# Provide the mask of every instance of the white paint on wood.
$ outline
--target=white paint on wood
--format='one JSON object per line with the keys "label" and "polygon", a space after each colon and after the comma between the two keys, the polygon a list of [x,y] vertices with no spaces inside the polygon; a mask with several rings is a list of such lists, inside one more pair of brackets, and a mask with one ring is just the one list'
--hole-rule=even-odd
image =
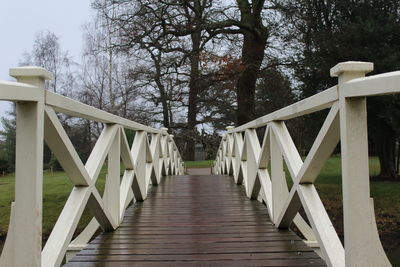
{"label": "white paint on wood", "polygon": [[243,177],[241,173],[241,158],[243,146],[243,138],[241,133],[234,133],[234,152],[235,156],[233,173],[234,175],[234,179],[236,184],[241,184],[243,180]]}
{"label": "white paint on wood", "polygon": [[161,139],[161,135],[159,134],[152,134],[151,143],[150,148],[153,160],[154,172],[154,176],[152,176],[152,183],[156,185],[160,183],[161,178],[162,174],[162,167],[163,161],[162,163],[163,157],[162,158]]}
{"label": "white paint on wood", "polygon": [[305,184],[303,185],[298,185],[297,191],[302,201],[304,209],[317,236],[318,243],[322,245],[321,248],[325,260],[328,265],[336,267],[345,266],[345,262],[344,251],[343,247],[324,207],[315,188],[313,184]]}
{"label": "white paint on wood", "polygon": [[313,96],[297,102],[291,105],[269,114],[254,120],[241,126],[234,128],[228,132],[240,132],[246,129],[251,128],[258,128],[264,126],[273,121],[287,120],[308,114],[331,107],[333,103],[338,100],[337,85]]}
{"label": "white paint on wood", "polygon": [[346,88],[341,85],[355,78],[363,77],[369,70],[355,68],[351,70],[344,69],[338,72],[339,82],[340,124],[341,148],[342,154],[343,204],[345,251],[347,266],[391,266],[382,248],[378,235],[375,220],[372,220],[374,213],[370,198],[369,168],[368,149],[366,97],[350,98],[346,98]]}
{"label": "white paint on wood", "polygon": [[0,100],[9,101],[36,101],[41,100],[41,92],[44,90],[34,86],[33,86],[23,83],[4,81],[0,81]]}
{"label": "white paint on wood", "polygon": [[98,176],[104,163],[105,159],[114,139],[115,136],[118,130],[118,125],[105,125],[105,126],[92,151],[85,165],[85,167],[91,178],[93,185],[97,180]]}
{"label": "white paint on wood", "polygon": [[115,230],[118,226],[118,220],[119,218],[115,221],[109,210],[104,203],[104,202],[100,195],[96,189],[92,187],[91,193],[87,202],[87,205],[91,212],[99,223],[102,228],[104,231],[108,231]]}
{"label": "white paint on wood", "polygon": [[168,175],[168,139],[168,135],[166,134],[162,134],[161,139],[161,152],[163,160],[162,169],[162,175],[164,176]]}
{"label": "white paint on wood", "polygon": [[307,156],[301,169],[296,178],[299,183],[313,183],[317,178],[321,170],[333,152],[339,142],[340,138],[339,107],[338,103],[335,103],[332,107],[319,132]]}
{"label": "white paint on wood", "polygon": [[[281,191],[279,191],[279,198],[286,201],[282,201],[280,208],[281,210],[274,219],[276,226],[280,228],[285,228],[289,227],[292,221],[307,240],[315,241],[315,235],[310,227],[295,209],[299,204],[299,202],[288,202],[295,205],[287,206],[288,199],[298,200],[297,196],[295,192],[296,186],[292,186],[293,193],[289,194],[287,183],[285,179],[285,174],[283,173],[281,184]],[[286,164],[290,172],[295,185],[297,182],[295,179],[302,165],[302,160],[286,127],[284,122],[273,122],[270,127],[276,138],[276,143],[278,144],[281,154],[285,159]],[[293,217],[282,217],[286,212],[288,208],[288,214],[295,216]],[[272,193],[273,194],[275,193],[274,189]],[[289,220],[282,220],[287,219]]]}
{"label": "white paint on wood", "polygon": [[[42,238],[42,212],[43,168],[43,129],[44,125],[43,120],[44,108],[43,101],[38,102],[18,102],[16,106],[16,111],[17,115],[16,119],[17,127],[16,133],[15,192],[15,220],[13,244],[14,246],[14,258],[13,263],[17,266],[40,266],[40,254]],[[24,251],[24,257],[21,257],[17,251]]]}
{"label": "white paint on wood", "polygon": [[135,168],[134,165],[132,155],[130,151],[130,150],[127,138],[123,127],[120,128],[121,134],[121,138],[120,142],[121,148],[120,147],[121,157],[122,161],[126,170],[132,170]]}
{"label": "white paint on wood", "polygon": [[270,147],[271,155],[271,170],[272,192],[272,207],[273,212],[272,216],[272,220],[275,224],[284,206],[285,199],[287,198],[288,193],[288,189],[285,177],[285,174],[283,170],[283,157],[274,131],[270,131],[270,139],[271,149]]}
{"label": "white paint on wood", "polygon": [[247,173],[247,177],[246,182],[247,180],[246,192],[248,197],[252,199],[257,199],[261,188],[261,184],[258,175],[258,158],[260,154],[261,149],[255,129],[247,129],[245,133],[245,143],[244,147],[246,147],[246,152],[242,152],[247,154],[246,157],[247,165],[246,163]]}
{"label": "white paint on wood", "polygon": [[[10,248],[7,255],[2,254],[13,266],[32,266],[36,267],[41,266],[42,220],[42,210],[43,154],[44,102],[44,85],[47,78],[46,71],[40,68],[30,67],[28,68],[10,69],[11,75],[16,78],[18,82],[27,84],[36,87],[30,91],[36,95],[36,102],[16,102],[16,136],[15,189],[15,203],[13,209],[13,216],[10,237],[5,241],[10,243],[5,245],[6,248]],[[23,257],[21,257],[21,252],[23,252]],[[10,91],[9,87],[6,91]]]}
{"label": "white paint on wood", "polygon": [[[219,173],[229,173],[232,166],[235,182],[239,184],[244,183],[248,197],[256,180],[261,182],[260,195],[265,202],[273,221],[281,228],[287,228],[293,222],[307,239],[309,244],[324,258],[329,266],[349,266],[390,266],[380,242],[376,226],[372,199],[369,195],[368,151],[365,96],[380,95],[400,93],[400,72],[393,72],[367,77],[362,77],[374,68],[372,63],[358,62],[343,62],[332,68],[331,75],[339,77],[339,85],[233,129],[229,128],[222,140],[217,155],[214,170]],[[344,250],[313,184],[317,178],[322,168],[341,138],[342,152],[343,192],[345,239],[346,250]],[[283,121],[330,107],[332,107],[304,162],[302,160]],[[267,126],[259,155],[254,153],[254,128]],[[283,156],[294,183],[292,190],[288,193],[283,167]],[[299,207],[304,207],[312,229],[298,213]],[[255,179],[253,171],[254,160],[257,162],[258,170]],[[231,149],[229,139],[233,135],[233,144]],[[271,162],[271,178],[269,174],[269,162]],[[246,133],[243,143],[242,132]]]}
{"label": "white paint on wood", "polygon": [[46,104],[52,106],[56,111],[72,116],[86,119],[104,123],[109,123],[118,124],[128,129],[135,130],[140,130],[145,131],[151,133],[162,133],[162,130],[157,129],[137,123],[98,109],[90,106],[68,98],[46,90]]}
{"label": "white paint on wood", "polygon": [[283,121],[279,122],[275,122],[271,123],[273,132],[275,137],[283,156],[284,156],[285,160],[287,166],[293,181],[294,181],[303,163],[303,162],[288,131]]}
{"label": "white paint on wood", "polygon": [[108,166],[107,170],[108,172],[103,199],[105,207],[110,211],[110,215],[118,226],[120,222],[120,174],[120,135],[121,129],[119,129],[116,134],[114,139],[108,152],[108,161],[107,159]]}
{"label": "white paint on wood", "polygon": [[45,124],[44,138],[47,144],[56,157],[58,161],[69,178],[74,185],[89,186],[91,178],[74,147],[68,136],[66,132],[62,126],[54,110],[50,107],[45,107],[45,115],[44,126]]}
{"label": "white paint on wood", "polygon": [[343,93],[345,97],[350,97],[371,96],[392,94],[396,94],[400,93],[400,71],[391,72],[362,78],[357,78],[344,83],[341,86]]}
{"label": "white paint on wood", "polygon": [[60,266],[77,225],[91,193],[90,188],[81,186],[75,186],[70,194],[58,219],[50,235],[42,252],[42,267],[53,267]]}
{"label": "white paint on wood", "polygon": [[92,218],[88,225],[85,228],[74,240],[72,240],[67,249],[66,256],[66,262],[67,262],[73,257],[82,249],[86,247],[87,244],[91,239],[99,228],[100,226],[96,219]]}
{"label": "white paint on wood", "polygon": [[261,196],[264,200],[268,209],[268,211],[270,215],[273,214],[272,195],[272,184],[269,173],[267,169],[259,169],[258,172],[258,176],[260,180],[262,193],[261,191]]}
{"label": "white paint on wood", "polygon": [[132,200],[133,199],[129,196],[132,194],[133,195],[132,189],[132,185],[134,178],[134,171],[132,170],[125,170],[124,174],[121,181],[120,190],[120,220],[121,222],[124,217],[126,208]]}
{"label": "white paint on wood", "polygon": [[135,172],[135,178],[133,182],[132,188],[136,199],[142,201],[147,198],[147,186],[148,188],[147,182],[146,171],[147,173],[146,167],[147,168],[146,164],[147,158],[147,150],[146,145],[148,145],[147,138],[147,133],[143,131],[136,131],[135,138],[131,150],[133,160],[136,167]]}

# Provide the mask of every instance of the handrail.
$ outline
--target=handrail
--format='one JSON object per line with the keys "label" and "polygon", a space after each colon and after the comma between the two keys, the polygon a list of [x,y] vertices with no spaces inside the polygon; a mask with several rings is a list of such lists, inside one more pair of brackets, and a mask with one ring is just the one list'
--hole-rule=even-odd
{"label": "handrail", "polygon": [[239,132],[244,131],[249,128],[258,128],[266,125],[270,122],[275,121],[286,120],[302,116],[319,111],[325,109],[330,108],[334,102],[338,100],[337,86],[334,86],[313,96],[297,102],[293,104],[271,113],[256,119],[245,124],[237,127],[227,132],[230,133],[235,132]]}
{"label": "handrail", "polygon": [[[223,137],[217,153],[214,173],[233,175],[235,183],[244,184],[248,198],[263,200],[266,203],[270,216],[276,227],[287,229],[293,222],[305,238],[307,243],[321,255],[329,266],[391,266],[381,244],[376,224],[373,204],[370,192],[368,154],[367,119],[366,96],[396,94],[400,93],[400,71],[365,77],[365,74],[373,70],[373,64],[364,62],[343,62],[331,69],[331,76],[339,78],[338,85],[296,103],[237,127],[227,127],[227,131]],[[320,171],[333,152],[340,140],[341,145],[343,198],[344,229],[345,243],[343,247],[314,185]],[[330,110],[304,162],[301,157],[285,125],[285,120],[309,114],[326,108]],[[283,159],[286,163],[294,185],[289,192],[283,169]],[[255,128],[266,127],[262,145],[258,139]],[[309,225],[298,212],[302,206],[311,225]]]}
{"label": "handrail", "polygon": [[52,106],[55,111],[63,113],[72,116],[95,121],[105,123],[115,123],[119,124],[125,128],[133,130],[141,130],[145,131],[149,133],[157,133],[161,134],[167,132],[163,130],[150,127],[118,116],[77,101],[49,91],[46,91],[46,97],[45,101],[46,105]]}
{"label": "handrail", "polygon": [[[183,174],[183,162],[172,135],[167,134],[167,128],[156,129],[114,115],[60,95],[45,90],[45,80],[52,78],[52,74],[44,69],[37,67],[12,68],[9,73],[19,82],[8,82],[0,81],[0,99],[16,102],[16,156],[15,201],[12,205],[9,228],[6,241],[0,259],[0,266],[60,266],[67,252],[67,260],[86,245],[100,226],[105,231],[117,229],[123,219],[126,209],[131,202],[145,200],[150,186],[159,184],[163,175]],[[56,223],[43,249],[41,243],[42,235],[43,139],[47,143],[74,186]],[[85,165],[81,160],[58,118],[56,112],[104,123],[104,128]],[[72,237],[86,205],[95,216],[81,234],[72,241]],[[108,166],[105,189],[102,198],[96,188],[95,184],[106,158]],[[125,133],[124,128],[136,131],[133,143],[130,148]],[[124,163],[125,169],[122,180],[120,178],[120,159]]]}

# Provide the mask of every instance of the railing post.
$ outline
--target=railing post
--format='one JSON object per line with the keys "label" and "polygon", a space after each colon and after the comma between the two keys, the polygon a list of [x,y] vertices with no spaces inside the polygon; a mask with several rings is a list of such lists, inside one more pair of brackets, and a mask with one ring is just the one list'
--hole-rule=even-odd
{"label": "railing post", "polygon": [[104,196],[104,202],[105,206],[109,211],[111,216],[118,225],[120,224],[120,171],[121,173],[120,166],[120,131],[124,131],[122,127],[116,133],[114,140],[112,142],[110,149],[108,153],[108,172],[105,189]]}
{"label": "railing post", "polygon": [[242,159],[241,161],[243,146],[243,137],[241,132],[236,132],[232,135],[234,135],[234,144],[235,148],[234,149],[235,155],[234,174],[234,179],[236,184],[241,185],[243,182],[244,175],[242,169],[241,170]]}
{"label": "railing post", "polygon": [[227,133],[223,136],[222,140],[222,144],[221,159],[222,164],[221,166],[221,170],[222,174],[226,175],[227,173]]}
{"label": "railing post", "polygon": [[234,129],[236,127],[232,126],[228,126],[226,127],[227,133],[226,133],[227,137],[227,150],[228,148],[227,155],[227,175],[233,175],[233,163],[232,165],[233,159],[232,151],[233,149],[233,139],[234,141],[233,133],[228,133],[230,131]]}
{"label": "railing post", "polygon": [[16,102],[16,150],[15,179],[15,204],[13,212],[14,217],[12,221],[15,223],[10,228],[11,232],[7,234],[12,236],[10,236],[12,247],[8,258],[10,261],[8,266],[41,266],[42,232],[42,222],[43,152],[44,110],[45,80],[51,80],[53,75],[49,72],[42,68],[36,67],[21,67],[10,69],[10,75],[16,78],[20,82],[35,86],[43,90],[40,92],[41,96],[39,102]]}
{"label": "railing post", "polygon": [[346,266],[390,266],[379,239],[375,221],[375,217],[372,200],[370,196],[369,169],[367,125],[367,118],[366,97],[346,98],[342,88],[342,84],[356,78],[364,77],[365,74],[373,70],[373,64],[365,62],[344,62],[337,65],[331,69],[331,76],[339,78],[338,89],[340,108],[340,126],[342,167],[343,201],[345,256]]}
{"label": "railing post", "polygon": [[175,135],[169,134],[168,144],[169,158],[169,174],[171,175],[175,175],[174,160],[174,153],[175,155],[173,148],[173,143],[172,141]]}
{"label": "railing post", "polygon": [[161,179],[161,175],[162,160],[160,160],[160,155],[162,155],[162,151],[160,151],[161,145],[161,141],[160,134],[156,133],[152,133],[151,138],[150,148],[152,156],[153,162],[154,173],[152,173],[151,177],[153,185],[157,185],[160,183]]}
{"label": "railing post", "polygon": [[286,198],[288,194],[287,182],[286,182],[284,170],[283,165],[283,156],[276,137],[274,131],[270,131],[270,142],[271,164],[271,174],[272,196],[272,208],[273,214],[271,214],[272,220],[276,225],[279,216],[284,206]]}
{"label": "railing post", "polygon": [[168,170],[168,128],[164,128],[166,127],[160,129],[166,132],[161,134],[161,144],[162,162],[162,176],[166,176],[169,175]]}

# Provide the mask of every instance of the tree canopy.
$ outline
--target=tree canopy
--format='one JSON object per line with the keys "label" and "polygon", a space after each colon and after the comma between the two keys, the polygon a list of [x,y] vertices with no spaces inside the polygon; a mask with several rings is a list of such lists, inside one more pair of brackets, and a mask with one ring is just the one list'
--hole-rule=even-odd
{"label": "tree canopy", "polygon": [[[49,89],[111,113],[152,126],[169,128],[170,133],[181,136],[177,141],[180,150],[184,152],[185,160],[193,160],[195,145],[200,143],[209,148],[215,143],[216,136],[229,125],[239,125],[326,89],[338,82],[329,76],[329,69],[341,61],[355,60],[375,62],[375,74],[400,69],[400,3],[396,0],[337,0],[323,1],[301,0],[239,0],[217,1],[209,0],[179,1],[163,0],[159,1],[145,0],[130,1],[120,0],[92,0],[96,16],[84,26],[84,40],[82,57],[78,64],[61,48],[57,34],[46,31],[38,33],[29,53],[24,55],[20,63],[41,66],[55,73],[56,79],[48,84]],[[368,100],[371,153],[380,157],[381,177],[397,177],[399,162],[399,134],[400,102],[398,97],[376,97]],[[86,155],[103,128],[101,124],[67,117],[62,117],[63,125],[69,129],[71,136],[78,136],[74,129],[84,136],[84,142],[77,141]],[[312,142],[323,116],[317,114],[288,125],[300,150],[307,150],[307,145]],[[3,139],[11,139],[13,128],[5,121]],[[210,160],[215,156],[208,153]]]}

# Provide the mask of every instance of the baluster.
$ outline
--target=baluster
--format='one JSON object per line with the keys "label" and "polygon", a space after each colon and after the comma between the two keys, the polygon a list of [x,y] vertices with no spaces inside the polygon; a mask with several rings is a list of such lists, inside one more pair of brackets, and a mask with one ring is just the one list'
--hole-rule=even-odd
{"label": "baluster", "polygon": [[288,194],[287,183],[285,178],[285,174],[283,170],[283,156],[276,138],[274,131],[270,131],[270,135],[271,169],[272,196],[272,208],[273,214],[272,219],[274,223],[277,223],[277,220],[283,208]]}
{"label": "baluster", "polygon": [[161,144],[162,162],[162,166],[163,164],[162,171],[162,176],[165,176],[169,174],[168,171],[168,128],[162,128],[160,129],[166,132],[162,133],[161,140]]}
{"label": "baluster", "polygon": [[233,176],[233,153],[232,155],[233,150],[234,140],[233,133],[229,133],[230,129],[231,130],[235,128],[232,126],[228,126],[226,127],[227,133],[226,132],[227,138],[227,162],[228,160],[227,169],[227,174],[231,176],[232,174]]}
{"label": "baluster", "polygon": [[241,163],[243,144],[243,137],[241,132],[236,132],[234,133],[235,143],[235,164],[234,175],[235,183],[239,185],[240,184],[242,184],[243,180],[243,172],[241,167]]}
{"label": "baluster", "polygon": [[120,206],[119,208],[120,202],[120,132],[122,128],[120,128],[117,132],[113,141],[112,141],[110,149],[108,153],[108,176],[106,180],[106,184],[105,188],[106,190],[104,193],[104,203],[105,207],[109,210],[111,216],[119,226],[120,220]]}
{"label": "baluster", "polygon": [[170,134],[169,137],[168,143],[169,157],[169,163],[170,175],[175,175],[174,160],[173,140],[174,135]]}

